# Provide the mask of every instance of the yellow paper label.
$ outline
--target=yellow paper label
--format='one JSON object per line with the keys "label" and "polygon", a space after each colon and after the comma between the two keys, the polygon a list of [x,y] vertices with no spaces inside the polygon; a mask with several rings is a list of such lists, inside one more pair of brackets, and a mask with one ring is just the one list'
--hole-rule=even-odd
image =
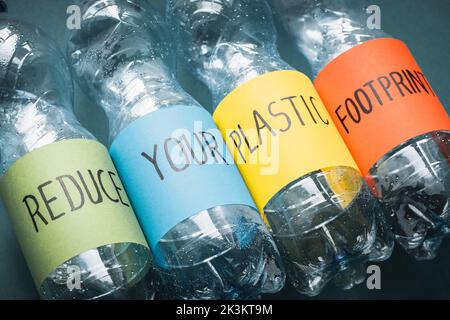
{"label": "yellow paper label", "polygon": [[249,81],[232,91],[218,106],[213,116],[220,129],[261,214],[269,200],[288,184],[313,171],[339,166],[351,167],[359,171],[355,163],[331,118],[309,78],[298,71],[275,71],[263,75]]}

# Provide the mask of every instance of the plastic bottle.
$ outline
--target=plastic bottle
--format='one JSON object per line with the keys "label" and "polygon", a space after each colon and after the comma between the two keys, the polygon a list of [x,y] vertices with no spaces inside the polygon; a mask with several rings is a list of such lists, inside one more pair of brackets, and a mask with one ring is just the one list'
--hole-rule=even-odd
{"label": "plastic bottle", "polygon": [[[393,228],[396,240],[407,252],[419,260],[434,259],[444,237],[449,234],[450,213],[449,208],[450,186],[450,172],[449,159],[450,149],[448,116],[407,49],[396,40],[390,39],[390,48],[380,51],[384,58],[368,58],[358,63],[350,58],[355,69],[345,71],[349,74],[348,79],[371,78],[366,73],[372,68],[391,68],[390,76],[378,80],[393,85],[388,89],[389,96],[385,100],[384,93],[377,93],[384,106],[377,105],[376,98],[368,91],[374,111],[361,120],[360,125],[367,125],[376,112],[380,115],[380,119],[371,121],[379,130],[370,134],[371,141],[365,140],[373,148],[383,147],[383,151],[379,153],[367,167],[366,179],[372,187],[372,191],[382,202],[387,209],[389,222]],[[359,10],[348,1],[309,0],[300,2],[288,0],[272,1],[282,24],[300,52],[304,54],[311,64],[316,75],[344,57],[357,54],[357,50],[371,45],[375,51],[377,43],[381,44],[391,37],[378,28],[369,28],[368,21],[373,12],[367,12],[365,7]],[[335,104],[330,95],[330,90],[316,83],[320,94],[331,113]],[[394,96],[394,80],[405,81],[401,87],[403,98]],[[403,103],[403,109],[393,116],[383,116],[390,110],[400,109]],[[394,140],[388,147],[384,147],[386,136]],[[421,113],[413,112],[420,107],[425,108]],[[363,62],[364,66],[359,73],[354,70],[360,67]],[[411,123],[410,127],[399,127],[405,123]],[[340,131],[345,138],[350,135],[346,132]],[[360,133],[352,133],[358,137],[365,137]],[[352,150],[353,143],[349,139],[348,144]],[[429,95],[429,99],[421,100],[424,95]],[[347,94],[353,89],[349,89],[342,93]],[[428,115],[435,115],[431,121]],[[424,80],[416,77],[419,73]],[[357,149],[353,153],[356,158]]]}
{"label": "plastic bottle", "polygon": [[[106,150],[76,119],[72,109],[72,84],[69,71],[63,56],[52,41],[38,28],[18,21],[2,19],[0,23],[0,162],[1,192],[20,243],[39,292],[43,299],[89,299],[104,298],[108,299],[151,298],[154,292],[145,276],[151,268],[151,254],[133,211],[126,205],[126,195],[122,193],[122,200],[109,201],[98,189],[101,184],[111,196],[111,188],[121,188],[115,170]],[[95,171],[99,176],[92,176],[95,169],[109,172],[111,180],[99,171]],[[97,196],[95,206],[88,198]],[[91,185],[96,182],[97,194]],[[86,184],[82,186],[81,177]],[[90,234],[95,229],[95,235]]]}
{"label": "plastic bottle", "polygon": [[[274,175],[256,174],[249,156],[240,162],[241,171],[255,199],[269,195],[260,186],[275,188],[267,200],[257,204],[269,223],[278,246],[282,254],[290,281],[299,292],[309,295],[317,295],[330,279],[342,287],[348,288],[363,281],[365,276],[365,264],[368,259],[383,260],[390,256],[393,242],[391,234],[380,219],[379,237],[376,242],[376,218],[381,212],[378,202],[371,196],[343,143],[333,125],[321,117],[317,109],[320,100],[307,77],[296,72],[278,56],[270,8],[264,1],[247,0],[225,1],[199,1],[170,0],[167,9],[168,18],[180,45],[180,55],[191,71],[206,84],[211,91],[216,108],[213,115],[226,138],[231,138],[229,147],[233,149],[238,144],[236,136],[241,136],[240,146],[247,146],[245,152],[252,154],[264,147],[262,143],[256,146],[251,132],[245,138],[246,124],[232,122],[257,117],[261,127],[267,128],[269,119],[281,132],[279,136],[284,154],[279,160],[276,156],[271,159],[280,161],[280,172]],[[326,126],[326,138],[320,136],[324,131],[313,134],[306,133],[311,139],[302,137],[302,127]],[[228,113],[235,130],[222,122],[218,115]],[[302,111],[287,111],[293,100]],[[310,94],[311,105],[302,100]],[[329,146],[321,148],[317,147],[321,142]],[[238,96],[243,90],[247,90],[246,95]],[[338,161],[331,158],[345,157]],[[298,168],[308,165],[310,169]],[[263,116],[266,122],[262,126]]]}
{"label": "plastic bottle", "polygon": [[[240,299],[257,298],[263,293],[274,293],[283,287],[285,276],[275,244],[257,211],[241,177],[227,152],[220,134],[215,127],[210,114],[180,87],[174,76],[174,55],[173,44],[161,19],[148,2],[135,0],[130,1],[112,0],[108,1],[78,1],[83,17],[81,28],[70,31],[68,53],[71,64],[81,86],[105,111],[110,125],[111,155],[122,177],[154,255],[167,291],[165,297],[180,299]],[[183,145],[180,150],[166,147],[171,140]],[[159,159],[157,168],[150,163],[152,156]],[[181,164],[169,156],[174,154],[182,158]],[[185,157],[192,157],[192,161],[185,162]],[[165,160],[173,162],[169,167]],[[216,152],[209,149],[214,145]],[[207,135],[210,142],[204,140]]]}

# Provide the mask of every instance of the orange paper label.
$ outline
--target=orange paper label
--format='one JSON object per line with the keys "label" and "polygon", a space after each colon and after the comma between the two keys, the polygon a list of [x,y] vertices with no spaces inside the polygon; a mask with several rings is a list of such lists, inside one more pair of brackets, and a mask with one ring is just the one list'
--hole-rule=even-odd
{"label": "orange paper label", "polygon": [[367,174],[372,166],[383,156],[398,145],[416,136],[433,131],[450,129],[450,119],[425,76],[405,44],[398,40],[385,38],[369,41],[354,48],[342,54],[326,66],[318,76],[315,82],[315,86],[363,174]]}

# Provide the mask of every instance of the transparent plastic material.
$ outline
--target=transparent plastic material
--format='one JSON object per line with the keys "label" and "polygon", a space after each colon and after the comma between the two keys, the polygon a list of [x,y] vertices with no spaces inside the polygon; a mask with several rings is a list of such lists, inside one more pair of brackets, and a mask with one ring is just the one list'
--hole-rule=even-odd
{"label": "transparent plastic material", "polygon": [[[386,235],[379,237],[377,247],[374,246],[376,238],[377,227],[376,220],[379,219],[380,210],[378,203],[374,201],[369,189],[357,171],[347,167],[339,167],[312,173],[290,184],[273,197],[264,210],[273,231],[274,236],[279,249],[286,259],[285,265],[288,273],[292,278],[292,283],[298,291],[310,295],[317,295],[329,280],[333,280],[339,286],[349,288],[364,281],[366,274],[364,263],[371,258],[370,255],[382,258],[390,255],[392,238],[385,226],[379,231],[387,231]],[[344,182],[338,190],[332,190],[336,179]]]}
{"label": "transparent plastic material", "polygon": [[[373,192],[383,203],[389,214],[388,218],[398,243],[410,254],[420,261],[435,258],[443,238],[449,233],[449,193],[449,157],[450,151],[449,132],[436,131],[410,139],[389,152],[374,165],[366,178],[372,185]],[[363,5],[357,11],[350,1],[340,0],[312,0],[306,1],[284,0],[272,0],[272,4],[284,29],[295,42],[297,48],[304,54],[311,64],[316,75],[330,62],[342,53],[369,40],[390,37],[380,30],[367,28],[367,14]]]}
{"label": "transparent plastic material", "polygon": [[[26,154],[36,149],[55,142],[67,139],[94,139],[94,137],[79,124],[72,112],[72,85],[69,72],[62,56],[51,41],[37,28],[12,20],[1,20],[0,25],[0,176],[2,176],[14,162]],[[151,259],[149,250],[141,245],[129,243],[119,243],[104,246],[84,252],[66,262],[50,273],[38,289],[42,298],[49,299],[138,298],[151,298],[154,294],[144,279],[150,267]],[[74,288],[70,290],[67,285],[67,278],[72,275],[69,267],[77,267],[80,271],[80,289]]]}
{"label": "transparent plastic material", "polygon": [[285,278],[283,270],[280,266],[279,253],[275,248],[271,237],[261,220],[259,213],[251,207],[234,205],[236,206],[220,206],[202,212],[179,224],[162,238],[157,249],[165,254],[164,259],[166,263],[162,270],[167,285],[167,289],[172,291],[169,296],[175,295],[191,299],[258,299],[261,293],[275,293],[283,287]]}
{"label": "transparent plastic material", "polygon": [[[383,260],[388,258],[392,252],[393,242],[392,235],[386,225],[379,204],[371,195],[361,176],[352,169],[334,168],[325,168],[321,171],[314,172],[291,183],[273,197],[264,210],[287,267],[288,275],[296,288],[301,292],[308,295],[316,295],[331,278],[337,283],[346,289],[361,281],[366,260]],[[191,72],[202,80],[209,88],[212,93],[215,107],[229,93],[243,83],[268,72],[280,70],[291,70],[292,68],[280,58],[276,48],[276,39],[269,6],[263,1],[247,0],[221,1],[169,0],[167,11],[170,23],[180,46],[180,53]],[[322,177],[331,172],[334,177],[353,183],[339,193],[332,191]],[[346,209],[339,208],[338,200],[343,194],[355,194],[354,198]],[[331,232],[328,236],[324,230],[329,224]],[[315,185],[314,190],[308,189]]]}
{"label": "transparent plastic material", "polygon": [[442,240],[450,234],[450,132],[444,131],[422,135],[412,139],[399,146],[384,156],[370,171],[368,178],[373,180],[373,193],[377,195],[385,206],[391,211],[387,221],[392,225],[397,242],[410,254],[419,260],[426,260],[433,259],[438,252]]}
{"label": "transparent plastic material", "polygon": [[[161,20],[147,1],[126,0],[94,1],[78,1],[83,13],[83,21],[80,30],[71,30],[68,41],[68,54],[70,62],[82,88],[104,109],[109,119],[111,140],[134,120],[163,108],[179,105],[199,106],[197,102],[180,87],[173,74],[175,66],[172,44]],[[279,291],[284,285],[284,273],[276,246],[255,208],[229,205],[212,208],[199,213],[179,223],[161,239],[157,247],[158,254],[163,262],[159,267],[161,279],[166,288],[165,297],[179,299],[235,299],[258,298],[261,294]],[[184,195],[173,195],[175,201]]]}

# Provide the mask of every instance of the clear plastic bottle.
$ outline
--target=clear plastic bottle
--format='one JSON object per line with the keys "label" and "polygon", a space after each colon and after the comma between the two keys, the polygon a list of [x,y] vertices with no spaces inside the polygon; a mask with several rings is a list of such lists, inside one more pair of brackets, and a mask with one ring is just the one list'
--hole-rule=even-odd
{"label": "clear plastic bottle", "polygon": [[[76,121],[72,108],[72,83],[69,71],[63,56],[52,41],[36,27],[18,21],[1,19],[0,24],[0,177],[19,159],[37,149],[56,142],[71,139],[96,139]],[[93,299],[104,298],[108,299],[153,298],[154,292],[149,284],[149,279],[143,280],[151,267],[151,257],[149,249],[143,245],[131,243],[117,243],[101,246],[82,253],[68,260],[48,275],[38,290],[43,299]],[[69,288],[66,281],[71,275],[70,267],[77,266],[80,271],[80,288]]]}
{"label": "clear plastic bottle", "polygon": [[[173,45],[161,19],[149,3],[138,0],[117,0],[103,1],[77,1],[84,15],[81,30],[71,30],[68,51],[69,60],[81,86],[105,111],[109,120],[111,142],[125,128],[142,117],[181,105],[199,107],[198,103],[180,87],[174,76],[175,59]],[[156,245],[161,278],[167,290],[166,297],[180,299],[242,299],[257,298],[263,293],[277,292],[283,287],[285,275],[275,244],[256,209],[243,205],[220,205],[197,213],[179,223],[164,235]],[[183,195],[174,190],[173,201],[183,201]]]}
{"label": "clear plastic bottle", "polygon": [[[301,177],[287,185],[274,196],[265,207],[264,211],[278,246],[284,258],[287,273],[292,283],[299,292],[309,295],[317,295],[331,279],[341,287],[350,288],[355,284],[362,282],[365,276],[365,264],[369,259],[380,260],[388,258],[391,254],[393,242],[392,236],[381,219],[379,228],[376,227],[377,216],[382,212],[378,203],[370,194],[370,190],[357,171],[348,167],[334,167],[313,172]],[[228,1],[224,0],[206,1],[170,0],[166,11],[181,48],[180,53],[190,70],[210,88],[215,106],[234,89],[250,80],[270,72],[280,70],[291,70],[292,68],[280,58],[276,48],[275,33],[268,4],[263,1],[247,0]],[[334,192],[329,182],[336,178],[341,181],[346,181],[346,186],[340,191]],[[345,199],[353,199],[348,206],[344,205]],[[377,229],[380,235],[376,240]]]}
{"label": "clear plastic bottle", "polygon": [[[450,138],[450,131],[435,131],[414,137],[391,150],[373,165],[366,178],[374,183],[373,192],[381,201],[389,212],[388,221],[392,227],[397,241],[407,252],[420,261],[434,258],[444,237],[449,234],[450,216],[450,168],[449,164]],[[272,4],[284,28],[294,42],[299,51],[303,53],[312,65],[315,76],[331,61],[348,50],[370,40],[391,37],[380,30],[367,28],[368,14],[363,6],[358,10],[348,1],[309,0],[305,1],[283,0],[273,0]]]}

